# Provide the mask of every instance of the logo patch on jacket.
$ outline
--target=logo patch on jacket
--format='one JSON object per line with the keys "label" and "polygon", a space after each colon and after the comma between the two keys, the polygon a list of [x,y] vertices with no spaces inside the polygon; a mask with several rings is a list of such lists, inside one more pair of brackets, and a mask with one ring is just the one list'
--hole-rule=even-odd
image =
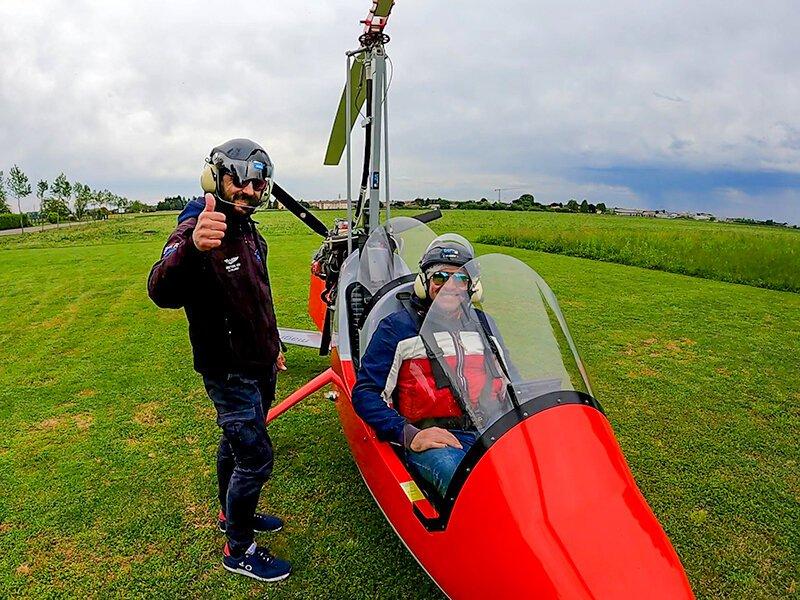
{"label": "logo patch on jacket", "polygon": [[164,249],[162,255],[162,259],[167,257],[173,253],[177,250],[181,243],[182,242],[175,242],[175,243],[167,245]]}
{"label": "logo patch on jacket", "polygon": [[227,272],[230,273],[235,272],[239,270],[241,266],[239,259],[239,255],[234,257],[224,259],[225,267]]}

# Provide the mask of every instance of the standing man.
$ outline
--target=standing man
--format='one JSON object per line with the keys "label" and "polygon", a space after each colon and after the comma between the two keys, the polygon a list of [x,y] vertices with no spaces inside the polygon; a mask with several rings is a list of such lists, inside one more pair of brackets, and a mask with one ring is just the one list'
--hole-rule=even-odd
{"label": "standing man", "polygon": [[254,532],[279,531],[284,523],[277,517],[256,512],[260,493],[273,468],[273,447],[264,420],[274,399],[277,370],[285,370],[267,267],[267,243],[257,231],[251,216],[255,209],[270,197],[274,166],[263,148],[249,139],[233,139],[212,149],[200,179],[206,198],[190,202],[178,218],[178,225],[166,243],[160,260],[153,266],[148,279],[148,294],[159,308],[184,308],[187,316],[195,368],[203,377],[205,388],[217,412],[217,423],[222,431],[217,458],[220,510],[218,525],[228,538],[223,551],[223,568],[263,581],[279,581],[289,576],[292,566],[255,544]]}

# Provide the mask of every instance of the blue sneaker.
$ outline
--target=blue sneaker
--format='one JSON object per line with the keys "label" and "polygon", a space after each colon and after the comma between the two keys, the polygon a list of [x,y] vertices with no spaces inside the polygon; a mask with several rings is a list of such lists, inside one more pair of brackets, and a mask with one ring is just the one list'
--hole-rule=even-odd
{"label": "blue sneaker", "polygon": [[[275,516],[261,513],[255,513],[254,517],[253,526],[254,532],[260,533],[267,532],[275,533],[282,530],[284,524],[281,518]],[[227,527],[227,522],[224,514],[221,510],[218,515],[218,529],[225,534]]]}
{"label": "blue sneaker", "polygon": [[291,572],[291,564],[270,554],[266,548],[258,548],[254,542],[241,557],[237,558],[231,555],[227,542],[223,551],[223,565],[226,570],[266,582],[276,582],[287,578]]}

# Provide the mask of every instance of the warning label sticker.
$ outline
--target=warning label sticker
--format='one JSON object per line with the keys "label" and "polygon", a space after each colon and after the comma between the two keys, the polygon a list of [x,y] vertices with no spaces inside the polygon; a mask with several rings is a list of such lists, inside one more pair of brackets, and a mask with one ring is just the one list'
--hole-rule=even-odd
{"label": "warning label sticker", "polygon": [[411,481],[403,482],[400,485],[403,490],[408,498],[411,502],[415,502],[421,500],[425,498],[422,492],[415,482],[412,479]]}

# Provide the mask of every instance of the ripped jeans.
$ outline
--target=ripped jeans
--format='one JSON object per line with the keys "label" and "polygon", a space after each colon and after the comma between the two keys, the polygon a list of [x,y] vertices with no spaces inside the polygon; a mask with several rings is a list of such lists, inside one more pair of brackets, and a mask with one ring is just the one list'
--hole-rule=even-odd
{"label": "ripped jeans", "polygon": [[217,411],[217,423],[222,430],[217,456],[217,469],[220,505],[227,520],[226,534],[230,551],[235,556],[241,555],[254,540],[252,521],[263,485],[271,475],[273,464],[273,452],[272,443],[266,429],[265,417],[275,397],[276,378],[274,370],[270,375],[256,378],[233,373],[225,375],[204,375],[203,379],[207,392]]}

